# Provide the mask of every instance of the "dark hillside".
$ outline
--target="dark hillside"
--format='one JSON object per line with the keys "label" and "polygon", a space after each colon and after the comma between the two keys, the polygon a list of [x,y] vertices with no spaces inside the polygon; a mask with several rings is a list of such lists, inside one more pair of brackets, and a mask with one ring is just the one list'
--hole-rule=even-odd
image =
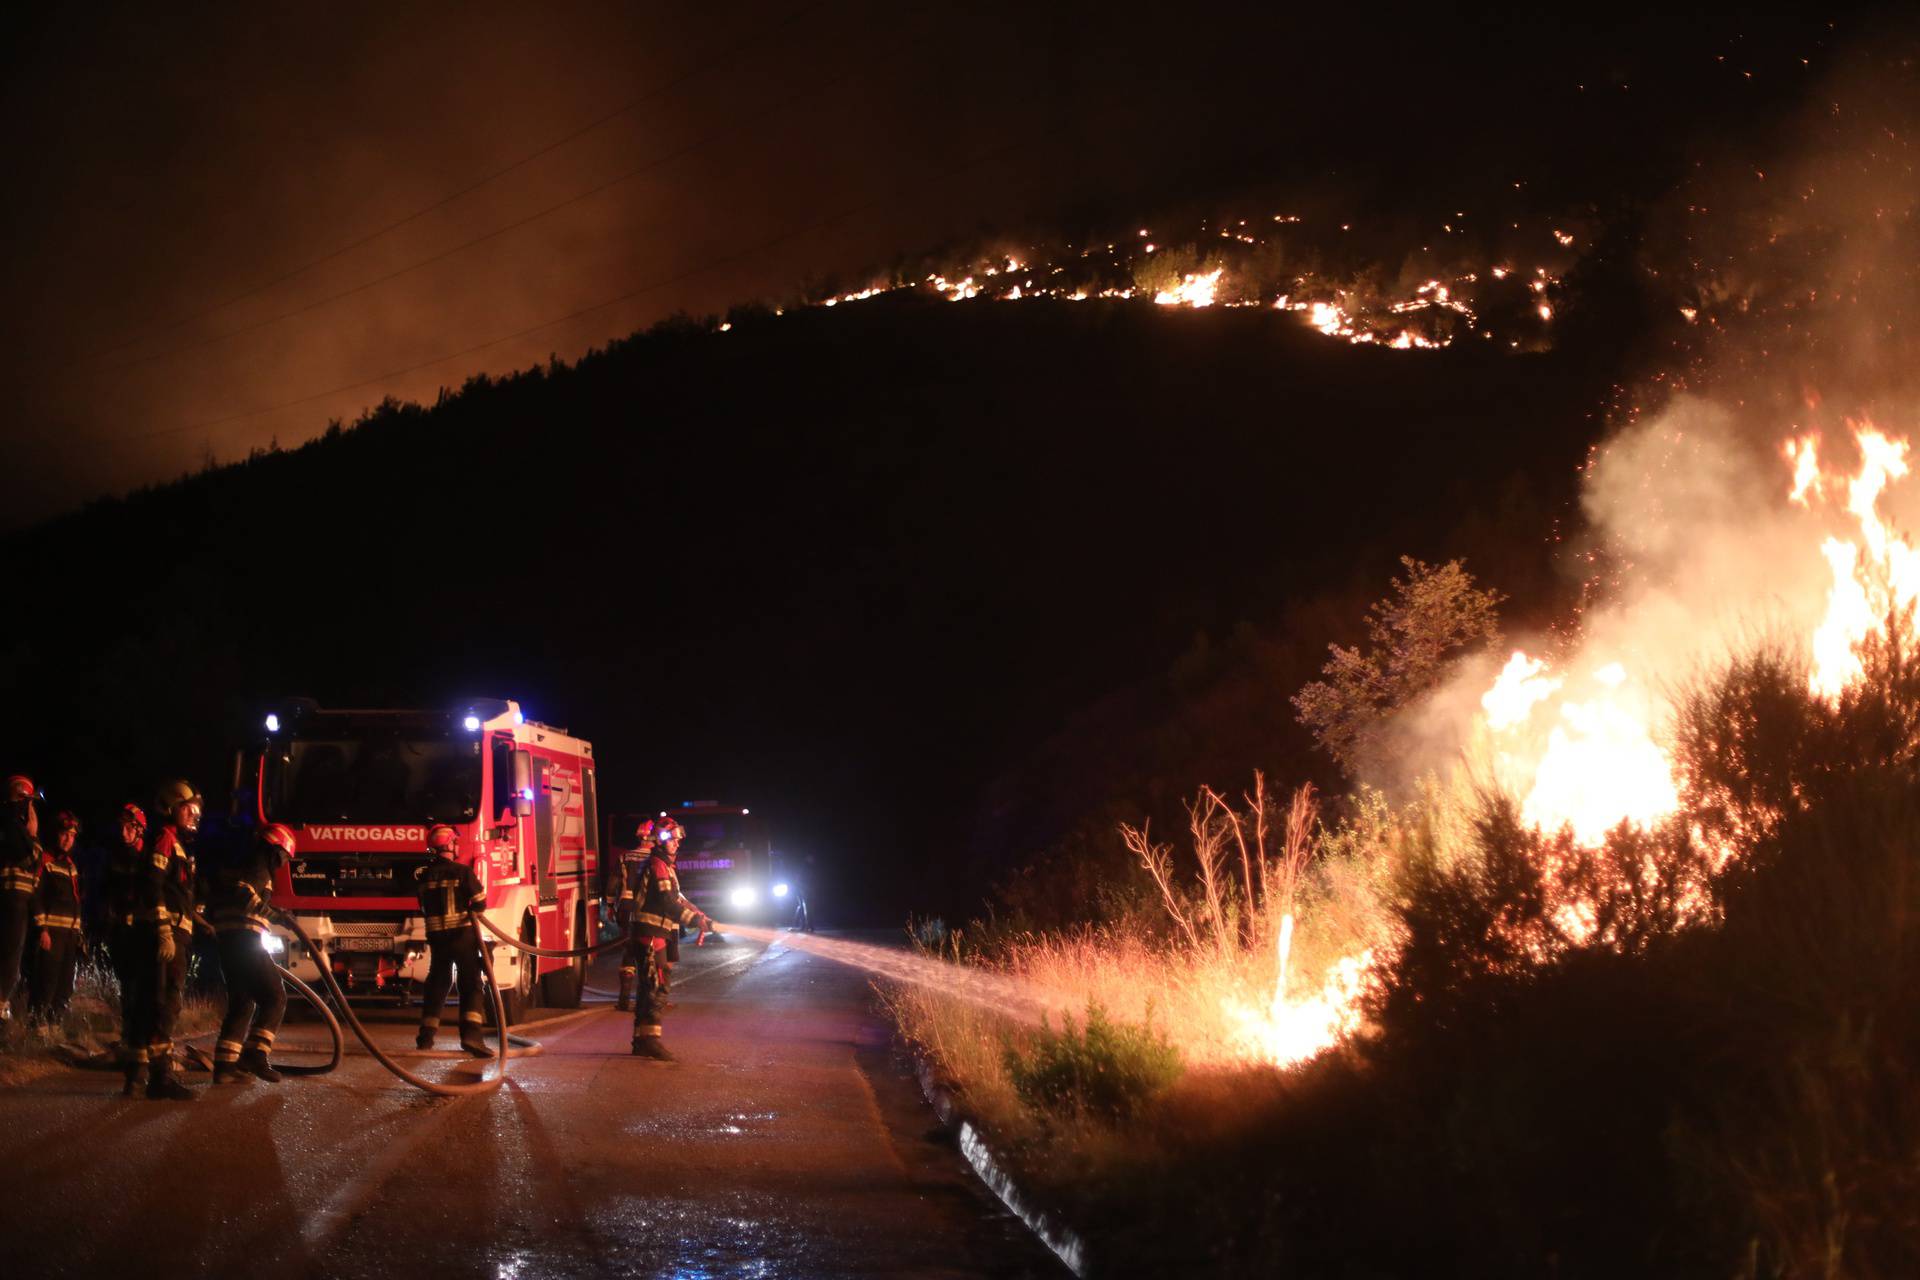
{"label": "dark hillside", "polygon": [[[1388,352],[1327,341],[1284,314],[1092,304],[955,307],[883,302],[740,321],[729,334],[668,325],[581,362],[470,387],[434,408],[391,407],[312,445],[217,469],[7,537],[8,561],[31,566],[38,608],[14,618],[4,668],[4,762],[41,775],[55,803],[103,807],[179,771],[220,793],[228,751],[269,697],[294,691],[346,706],[503,694],[596,740],[610,807],[707,796],[763,806],[790,848],[830,860],[882,918],[974,888],[957,869],[982,785],[1095,701],[1164,671],[1202,635],[1272,626],[1307,600],[1384,582],[1398,554],[1466,555],[1481,576],[1525,598],[1549,585],[1545,532],[1567,506],[1615,365],[1612,353]],[[1273,762],[1291,749],[1293,725],[1273,724]]]}

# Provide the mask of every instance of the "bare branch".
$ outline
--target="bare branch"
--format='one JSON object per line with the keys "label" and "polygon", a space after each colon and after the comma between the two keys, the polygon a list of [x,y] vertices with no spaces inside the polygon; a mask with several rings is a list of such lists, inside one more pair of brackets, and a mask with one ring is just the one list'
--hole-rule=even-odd
{"label": "bare branch", "polygon": [[1181,908],[1172,886],[1171,846],[1152,843],[1147,826],[1136,828],[1123,823],[1120,828],[1122,839],[1129,851],[1137,857],[1157,886],[1168,914],[1185,935],[1190,945],[1198,950],[1199,940],[1193,922]]}

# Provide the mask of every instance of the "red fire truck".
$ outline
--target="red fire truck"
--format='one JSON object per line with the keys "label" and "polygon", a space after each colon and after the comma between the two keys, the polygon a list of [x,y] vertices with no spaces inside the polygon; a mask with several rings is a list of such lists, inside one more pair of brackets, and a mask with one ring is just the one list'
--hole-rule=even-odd
{"label": "red fire truck", "polygon": [[[282,823],[294,829],[298,851],[276,884],[275,904],[294,913],[324,955],[308,955],[291,937],[280,937],[290,969],[308,978],[325,962],[349,993],[408,996],[410,982],[425,980],[429,956],[415,892],[415,872],[429,861],[425,843],[428,827],[441,822],[455,828],[461,860],[471,861],[487,892],[487,918],[504,932],[541,947],[567,949],[586,944],[596,911],[599,862],[595,765],[591,745],[561,729],[527,720],[513,701],[483,701],[440,710],[334,710],[296,699],[265,716],[266,741],[241,766],[260,821]],[[580,1004],[586,962],[538,959],[502,944],[493,948],[493,975],[513,1021],[536,1003],[570,1007]]]}

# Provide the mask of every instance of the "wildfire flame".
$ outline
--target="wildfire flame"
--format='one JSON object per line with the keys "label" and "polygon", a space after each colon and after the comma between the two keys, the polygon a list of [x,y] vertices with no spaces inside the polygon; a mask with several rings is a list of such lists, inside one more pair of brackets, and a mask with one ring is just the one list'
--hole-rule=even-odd
{"label": "wildfire flame", "polygon": [[[1555,672],[1547,660],[1516,651],[1480,699],[1480,715],[1501,778],[1521,796],[1523,818],[1549,831],[1569,827],[1579,842],[1595,845],[1620,822],[1648,826],[1678,808],[1679,784],[1672,758],[1659,739],[1669,708],[1646,680],[1666,673],[1640,673],[1622,659],[1583,654],[1573,670]],[[1853,432],[1861,463],[1851,477],[1822,471],[1817,438],[1790,439],[1781,450],[1792,474],[1787,499],[1822,527],[1835,513],[1845,516],[1845,532],[1812,533],[1831,578],[1822,615],[1802,620],[1810,647],[1812,691],[1833,699],[1861,676],[1860,644],[1870,636],[1883,636],[1889,619],[1920,603],[1920,554],[1881,515],[1882,499],[1911,472],[1909,445],[1863,423]]]}
{"label": "wildfire flame", "polygon": [[1153,300],[1158,305],[1184,305],[1197,308],[1214,305],[1216,291],[1224,269],[1217,268],[1210,272],[1202,274],[1187,274],[1174,289],[1157,292]]}
{"label": "wildfire flame", "polygon": [[1277,1066],[1289,1066],[1303,1062],[1331,1048],[1357,1031],[1361,1023],[1360,999],[1370,979],[1375,957],[1370,949],[1335,962],[1318,991],[1290,1000],[1286,993],[1294,920],[1290,913],[1283,916],[1276,946],[1278,974],[1272,996],[1264,1008],[1228,996],[1221,1005],[1234,1024],[1238,1049],[1248,1057]]}
{"label": "wildfire flame", "polygon": [[[1199,270],[1182,273],[1177,283],[1147,292],[1111,282],[1115,276],[1133,272],[1143,260],[1171,247],[1144,229],[1122,242],[1088,244],[1056,261],[1046,252],[981,257],[909,280],[897,279],[818,300],[817,306],[833,307],[900,291],[927,290],[951,302],[987,298],[1005,301],[1050,300],[1076,302],[1147,297],[1160,306],[1268,307],[1298,314],[1307,325],[1329,338],[1398,350],[1445,348],[1468,333],[1487,340],[1496,336],[1475,311],[1490,300],[1484,289],[1512,277],[1516,268],[1505,263],[1419,283],[1410,292],[1384,269],[1372,271],[1369,284],[1332,279],[1313,271],[1295,276],[1278,296],[1230,261],[1224,266],[1211,248]],[[1542,326],[1552,323],[1556,312],[1547,295],[1561,280],[1545,266],[1535,266],[1523,282],[1532,295],[1528,311]],[[1204,229],[1196,245],[1221,242],[1256,249],[1267,243],[1242,219],[1230,227]],[[1297,215],[1275,214],[1272,222],[1290,226],[1304,221]],[[1563,250],[1572,244],[1572,237],[1556,231],[1555,239]],[[1425,313],[1426,323],[1408,325]],[[1457,320],[1434,315],[1450,311]],[[1519,337],[1506,344],[1518,349]]]}

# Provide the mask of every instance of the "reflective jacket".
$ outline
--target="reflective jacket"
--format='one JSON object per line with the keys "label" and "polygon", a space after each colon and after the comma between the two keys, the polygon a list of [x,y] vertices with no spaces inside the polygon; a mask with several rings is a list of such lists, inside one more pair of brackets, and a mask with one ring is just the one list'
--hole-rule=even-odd
{"label": "reflective jacket", "polygon": [[78,932],[81,928],[81,898],[77,866],[69,854],[50,852],[45,856],[34,899],[33,924],[38,929],[66,929]]}
{"label": "reflective jacket", "polygon": [[108,919],[112,926],[125,926],[131,924],[139,907],[147,855],[138,843],[129,845],[122,843],[111,855],[106,870],[104,894]]}
{"label": "reflective jacket", "polygon": [[147,856],[137,888],[134,916],[137,920],[189,930],[194,903],[194,860],[188,844],[175,826],[162,827]]}
{"label": "reflective jacket", "polygon": [[605,897],[616,904],[617,917],[623,921],[630,920],[631,914],[639,899],[644,897],[644,880],[648,854],[642,849],[624,850],[611,875]]}
{"label": "reflective jacket", "polygon": [[29,835],[23,822],[9,815],[0,826],[0,891],[33,894],[38,882],[44,853],[36,839]]}
{"label": "reflective jacket", "polygon": [[437,858],[418,872],[418,897],[427,932],[433,934],[463,929],[473,921],[473,913],[484,909],[486,893],[471,865],[444,858]]}
{"label": "reflective jacket", "polygon": [[263,935],[268,931],[269,921],[267,910],[273,890],[274,856],[257,848],[250,851],[235,865],[223,867],[212,876],[209,884],[206,915],[217,933],[252,931]]}
{"label": "reflective jacket", "polygon": [[691,925],[702,918],[704,914],[681,894],[676,870],[671,862],[656,854],[645,865],[639,906],[631,920],[643,936],[654,937],[677,936],[679,925]]}

